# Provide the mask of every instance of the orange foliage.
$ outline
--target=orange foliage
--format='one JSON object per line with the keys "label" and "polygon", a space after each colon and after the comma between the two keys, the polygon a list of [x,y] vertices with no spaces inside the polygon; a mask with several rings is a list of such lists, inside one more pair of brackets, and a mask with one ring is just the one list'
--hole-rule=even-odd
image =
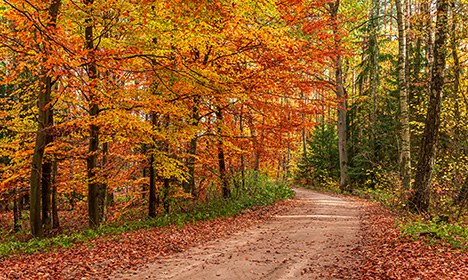
{"label": "orange foliage", "polygon": [[[88,128],[91,123],[99,125],[101,133],[101,144],[108,143],[109,155],[99,152],[98,182],[105,183],[113,190],[142,185],[142,170],[148,167],[148,154],[153,153],[158,178],[170,178],[173,185],[178,186],[189,178],[188,162],[194,158],[196,183],[202,197],[205,187],[219,182],[218,152],[221,148],[226,155],[227,173],[238,177],[241,170],[254,170],[259,161],[259,171],[274,173],[288,148],[294,148],[301,131],[314,125],[316,115],[335,103],[327,75],[337,51],[333,46],[330,18],[325,8],[327,0],[261,1],[242,0],[238,1],[153,1],[96,1],[92,4],[63,0],[56,30],[46,30],[44,23],[48,1],[40,1],[10,0],[4,5],[0,44],[3,63],[1,84],[7,89],[0,117],[4,124],[1,128],[0,150],[3,186],[16,174],[23,183],[27,181],[36,124],[34,118],[35,93],[38,89],[38,75],[44,66],[55,79],[51,106],[54,110],[55,125],[51,132],[56,138],[46,152],[48,158],[58,160],[58,188],[61,195],[73,192],[86,194],[86,165]],[[82,31],[90,14],[95,31],[93,51],[86,49]],[[86,68],[88,57],[96,57],[98,80],[89,82]],[[99,104],[100,114],[93,119],[87,114],[89,97],[94,95]],[[195,139],[197,144],[195,154],[190,153],[190,142]],[[222,112],[223,122],[219,123],[216,111]],[[156,117],[156,126],[149,120]]]}

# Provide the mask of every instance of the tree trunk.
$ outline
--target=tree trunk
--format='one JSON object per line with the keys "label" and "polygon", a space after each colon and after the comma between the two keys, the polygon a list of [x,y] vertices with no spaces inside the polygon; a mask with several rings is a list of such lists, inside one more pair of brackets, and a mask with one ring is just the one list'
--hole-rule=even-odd
{"label": "tree trunk", "polygon": [[162,201],[163,208],[166,214],[170,212],[169,194],[170,188],[170,179],[168,178],[164,178],[163,181],[163,187],[159,197],[160,202]]}
{"label": "tree trunk", "polygon": [[52,228],[56,229],[60,227],[60,225],[58,213],[57,192],[57,180],[58,164],[56,159],[54,159],[53,163],[52,174],[52,178],[51,182],[52,186],[52,202],[51,206],[52,218]]}
{"label": "tree trunk", "polygon": [[339,36],[337,18],[340,0],[336,0],[334,4],[330,2],[330,9],[331,17],[335,39],[335,50],[337,53],[334,59],[335,69],[335,80],[336,92],[338,103],[338,110],[337,108],[338,118],[337,126],[338,132],[338,144],[340,164],[340,189],[342,192],[349,186],[349,176],[347,173],[347,166],[348,162],[347,151],[347,113],[346,109],[347,105],[347,97],[345,94],[343,86],[342,59],[339,53],[341,41]]}
{"label": "tree trunk", "polygon": [[[50,90],[50,77],[45,76],[42,80],[39,95],[38,108],[39,106],[38,115],[38,129],[36,135],[36,140],[32,163],[32,168],[30,182],[30,223],[31,233],[34,237],[43,238],[43,230],[41,216],[41,185],[40,187],[41,179],[43,158],[46,142],[46,129],[45,125],[49,111],[46,107],[49,102],[48,93]],[[46,75],[46,70],[42,70],[43,74]]]}
{"label": "tree trunk", "polygon": [[[250,120],[249,123],[251,133],[251,137],[253,142],[254,156],[254,161],[253,170],[254,172],[253,177],[253,181],[255,185],[258,181],[258,176],[260,164],[260,151],[258,147],[258,143],[262,140],[258,141],[258,136],[256,132],[254,124],[252,120]],[[260,135],[261,136],[263,135],[263,131]]]}
{"label": "tree trunk", "polygon": [[424,213],[428,210],[430,199],[430,188],[432,179],[433,167],[435,156],[435,149],[439,131],[441,106],[443,95],[443,89],[445,76],[446,56],[446,44],[448,29],[448,0],[437,0],[437,16],[436,31],[434,45],[434,63],[431,78],[431,88],[424,130],[416,172],[414,188],[414,192],[410,199],[410,206],[413,210],[417,210]]}
{"label": "tree trunk", "polygon": [[[287,154],[287,158],[285,164],[285,182],[289,179],[291,175],[290,173],[291,155],[291,144],[288,142]],[[289,142],[289,139],[288,140]]]}
{"label": "tree trunk", "polygon": [[[144,199],[146,198],[146,194],[148,190],[146,182],[142,184],[142,199]],[[147,168],[145,165],[142,170],[142,178],[146,178],[150,176],[148,176]],[[142,153],[143,155],[147,155],[147,146],[146,144],[142,144]]]}
{"label": "tree trunk", "polygon": [[222,139],[221,140],[222,134],[221,124],[223,123],[223,117],[222,110],[221,108],[217,108],[216,112],[218,132],[218,157],[219,169],[220,177],[222,184],[222,193],[224,198],[228,198],[230,196],[231,192],[226,172],[225,157]]}
{"label": "tree trunk", "polygon": [[[188,182],[184,182],[184,189],[186,193],[191,193],[193,197],[197,197],[197,190],[195,184],[195,169],[197,146],[198,139],[195,135],[190,141],[188,153],[190,155],[187,161],[187,166],[189,171],[189,175]],[[194,126],[198,126],[199,121],[200,117],[199,115],[200,97],[196,95],[193,99],[194,104],[192,110],[192,121]]]}
{"label": "tree trunk", "polygon": [[427,62],[426,71],[428,75],[429,91],[430,93],[430,84],[432,71],[433,67],[434,57],[434,50],[432,32],[433,25],[432,24],[431,8],[429,3],[423,3],[422,5],[424,14],[426,15],[426,20],[425,25],[426,23],[427,37],[427,51],[426,49]]}
{"label": "tree trunk", "polygon": [[[155,148],[152,144],[150,148],[149,170],[150,181],[149,186],[148,212],[148,216],[151,217],[156,217],[156,206],[157,202],[156,195],[156,176],[154,168],[154,157],[153,153]],[[157,121],[155,113],[151,113],[151,121],[154,127],[157,125]]]}
{"label": "tree trunk", "polygon": [[150,178],[149,188],[148,215],[150,217],[156,217],[156,182],[154,166],[154,157],[152,153],[151,151],[149,163],[150,164],[149,168]]}
{"label": "tree trunk", "polygon": [[400,95],[400,112],[401,134],[401,145],[400,164],[401,162],[400,176],[402,180],[403,187],[408,190],[411,186],[411,166],[410,143],[410,129],[409,122],[408,99],[408,95],[406,71],[406,39],[405,14],[401,0],[396,0],[398,28],[398,41],[399,45],[398,62],[398,84]]}
{"label": "tree trunk", "polygon": [[[451,2],[451,19],[452,23],[451,30],[451,49],[454,66],[454,78],[452,94],[454,101],[454,124],[455,122],[454,134],[452,144],[455,148],[455,158],[459,159],[462,155],[462,134],[460,126],[461,122],[461,114],[459,104],[459,91],[460,85],[461,67],[460,60],[458,52],[459,45],[458,24],[455,1]],[[461,186],[460,191],[456,199],[455,198],[455,203],[460,205],[465,202],[468,194],[468,176],[463,185]],[[460,174],[463,167],[458,164],[455,167],[456,171],[456,175]]]}
{"label": "tree trunk", "polygon": [[[245,166],[244,153],[245,152],[241,151],[241,171],[242,191],[245,187]],[[241,111],[239,122],[239,124],[241,136],[242,138],[244,135],[244,124],[242,112]]]}
{"label": "tree trunk", "polygon": [[[44,236],[41,217],[41,179],[44,153],[47,142],[47,124],[49,120],[50,108],[50,99],[52,82],[52,78],[49,73],[49,69],[43,65],[40,78],[41,81],[38,96],[38,130],[37,128],[35,147],[32,162],[32,167],[30,181],[30,225],[31,233],[34,237],[41,238]],[[50,18],[46,28],[50,30],[55,28],[61,0],[54,0],[51,4],[48,11]],[[47,46],[44,46],[45,52],[45,57],[42,62],[46,64],[48,53]]]}
{"label": "tree trunk", "polygon": [[376,111],[377,97],[379,81],[379,76],[378,69],[379,71],[378,59],[379,53],[377,31],[378,33],[378,19],[380,7],[379,6],[380,0],[373,0],[372,17],[371,25],[373,46],[372,57],[373,55],[372,64],[373,65],[372,72],[372,132],[372,161],[375,162],[376,150],[375,144],[376,140]]}
{"label": "tree trunk", "polygon": [[[302,130],[302,157],[305,158],[307,153],[307,141],[305,125],[304,128]],[[301,99],[304,104],[305,104],[305,101],[304,92],[301,91]],[[304,113],[301,113],[301,116],[303,120],[303,123],[305,123],[305,121],[306,117],[305,117]]]}
{"label": "tree trunk", "polygon": [[[95,123],[99,113],[99,98],[96,96],[94,87],[97,77],[97,69],[94,52],[93,23],[91,18],[85,20],[86,27],[85,32],[86,48],[88,52],[88,56],[89,62],[88,66],[89,88],[90,92],[88,97],[90,122],[89,127],[89,143],[87,161],[88,196],[88,210],[89,226],[92,228],[97,228],[100,224],[99,205],[99,201],[98,197],[99,193],[99,185],[96,174],[98,153],[99,149],[99,126]],[[93,4],[94,0],[85,0],[85,4],[89,6]]]}
{"label": "tree trunk", "polygon": [[109,197],[110,197],[108,189],[107,180],[107,176],[106,167],[108,159],[108,144],[106,141],[102,146],[102,154],[103,152],[102,161],[102,167],[104,171],[104,177],[105,177],[103,181],[100,185],[99,196],[100,220],[102,223],[106,222],[107,218],[107,208],[109,204]]}
{"label": "tree trunk", "polygon": [[[52,158],[46,158],[43,164],[42,173],[42,223],[45,228],[50,228],[51,224],[51,180],[53,160]],[[53,126],[53,108],[50,108],[48,117],[45,126],[49,128]],[[53,134],[52,136],[49,130],[45,137],[45,144],[46,146],[53,142]],[[50,103],[50,94],[48,103]]]}
{"label": "tree trunk", "polygon": [[[412,42],[410,37],[411,23],[410,19],[411,17],[411,6],[409,1],[408,0],[404,0],[404,4],[406,8],[404,13],[404,17],[405,25],[404,23],[405,31],[405,37],[406,35],[405,41],[406,45],[405,46],[405,76],[406,88],[408,99],[411,95],[410,79],[410,50],[412,46]],[[409,98],[408,101],[409,103]]]}
{"label": "tree trunk", "polygon": [[21,209],[20,205],[21,201],[21,196],[20,198],[18,187],[15,187],[14,189],[13,208],[14,224],[13,228],[14,232],[18,232],[21,228]]}

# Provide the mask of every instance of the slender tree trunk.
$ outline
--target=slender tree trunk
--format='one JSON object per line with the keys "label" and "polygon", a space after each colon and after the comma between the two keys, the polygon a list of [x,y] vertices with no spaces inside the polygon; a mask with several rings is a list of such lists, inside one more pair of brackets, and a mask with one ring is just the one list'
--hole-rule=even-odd
{"label": "slender tree trunk", "polygon": [[[258,146],[258,143],[262,141],[260,140],[259,142],[258,137],[259,136],[256,132],[254,124],[252,120],[250,120],[249,123],[251,133],[251,137],[253,140],[253,147],[254,153],[253,158],[254,156],[253,172],[254,170],[253,178],[253,182],[256,184],[258,181],[258,176],[260,164],[260,150]],[[260,135],[260,136],[263,135],[263,131]]]}
{"label": "slender tree trunk", "polygon": [[276,181],[278,184],[280,179],[281,169],[282,163],[284,156],[280,156],[278,159],[277,171],[276,174],[277,172],[276,177]]}
{"label": "slender tree trunk", "polygon": [[[337,125],[338,131],[338,144],[340,163],[340,190],[343,191],[349,186],[349,176],[347,173],[347,166],[348,162],[347,151],[347,113],[346,109],[347,105],[347,97],[344,90],[342,67],[342,60],[341,55],[338,53],[334,59],[335,67],[335,75],[336,93],[338,101],[338,121]],[[335,50],[339,53],[341,41],[338,32],[338,27],[337,18],[340,0],[336,0],[335,3],[330,3],[330,10],[333,27],[333,30],[335,38]]]}
{"label": "slender tree trunk", "polygon": [[21,228],[21,209],[20,205],[21,201],[20,202],[21,196],[20,198],[18,187],[15,186],[14,190],[13,207],[14,224],[13,228],[14,232],[18,232]]}
{"label": "slender tree trunk", "polygon": [[[307,153],[307,141],[306,130],[305,125],[304,128],[302,130],[302,157],[305,158]],[[305,101],[304,92],[301,91],[301,99],[304,104],[305,104]],[[304,114],[305,113],[301,113],[301,116],[303,120],[302,122],[305,123],[306,118]]]}
{"label": "slender tree trunk", "polygon": [[[41,179],[42,187],[42,223],[45,228],[50,228],[51,224],[51,180],[53,160],[52,158],[46,158],[44,161],[42,171],[42,181]],[[50,108],[48,116],[45,126],[49,128],[53,126],[53,108]],[[48,131],[45,137],[45,144],[46,146],[53,142],[53,135]],[[50,103],[50,94],[48,102]]]}
{"label": "slender tree trunk", "polygon": [[[191,193],[193,197],[197,197],[197,191],[195,183],[195,168],[197,147],[198,137],[194,136],[190,141],[188,154],[190,155],[187,161],[187,165],[189,173],[188,182],[184,183],[184,188],[187,193]],[[194,104],[192,110],[192,120],[194,126],[198,126],[199,121],[200,117],[199,115],[200,97],[196,95],[193,99]]]}
{"label": "slender tree trunk", "polygon": [[222,193],[224,198],[228,198],[231,194],[231,189],[230,191],[229,183],[226,172],[225,156],[224,151],[222,137],[222,132],[221,125],[223,122],[223,115],[222,110],[221,108],[217,108],[216,112],[217,124],[218,132],[217,130],[218,136],[218,157],[219,169],[220,177],[222,184]]}
{"label": "slender tree trunk", "polygon": [[434,50],[432,32],[433,34],[433,28],[430,5],[427,3],[423,3],[423,9],[426,16],[426,20],[427,40],[427,48],[426,52],[427,60],[427,65],[426,70],[428,75],[429,93],[430,91],[430,82],[432,79],[431,75],[432,75],[433,64],[434,60]]}
{"label": "slender tree trunk", "polygon": [[290,178],[290,171],[291,155],[291,146],[289,142],[288,141],[287,156],[287,161],[285,163],[285,179],[288,180],[286,179]]}
{"label": "slender tree trunk", "polygon": [[52,228],[56,229],[60,227],[58,212],[57,190],[57,180],[58,164],[56,159],[54,159],[53,163],[52,174],[52,178],[51,182],[52,186],[52,202],[51,206],[52,218]]}
{"label": "slender tree trunk", "polygon": [[[85,33],[86,47],[90,61],[88,65],[89,88],[90,92],[88,97],[90,122],[89,129],[89,143],[87,161],[88,196],[88,206],[89,226],[92,228],[97,228],[100,224],[99,201],[99,185],[96,174],[98,153],[99,149],[99,126],[95,123],[99,113],[99,98],[96,96],[94,87],[97,77],[97,69],[94,52],[94,38],[93,31],[94,27],[92,19],[86,19],[85,24],[86,24]],[[89,6],[93,4],[94,0],[85,0],[85,4]]]}
{"label": "slender tree trunk", "polygon": [[375,144],[376,140],[376,115],[377,99],[379,79],[378,67],[379,69],[378,60],[379,53],[377,31],[378,33],[378,19],[380,7],[379,6],[380,0],[373,0],[373,7],[372,11],[373,17],[371,23],[372,37],[373,45],[373,49],[372,53],[373,59],[372,66],[373,64],[372,73],[372,108],[372,161],[375,162],[376,150]]}
{"label": "slender tree trunk", "polygon": [[104,223],[105,222],[107,221],[107,208],[109,204],[109,197],[110,197],[108,189],[107,178],[108,177],[106,169],[107,164],[108,160],[108,143],[104,142],[102,146],[102,167],[104,171],[105,177],[100,185],[99,196],[98,194],[99,199],[100,217],[100,221]]}
{"label": "slender tree trunk", "polygon": [[[153,153],[155,148],[152,144],[150,148],[149,170],[150,181],[149,188],[148,210],[148,216],[151,217],[156,217],[156,206],[157,202],[156,195],[156,176],[154,168],[155,160],[154,162],[154,157]],[[156,115],[155,113],[151,113],[151,121],[154,127],[155,126],[157,125],[157,120]]]}
{"label": "slender tree trunk", "polygon": [[434,45],[434,63],[431,78],[431,87],[425,125],[415,177],[414,192],[410,200],[410,206],[413,210],[417,210],[424,213],[428,210],[430,199],[430,188],[432,179],[433,167],[435,156],[435,151],[440,125],[440,116],[445,75],[446,57],[446,45],[448,29],[448,0],[437,0],[437,16],[436,31]]}
{"label": "slender tree trunk", "polygon": [[[452,57],[454,61],[454,79],[452,95],[454,99],[454,103],[455,131],[453,140],[453,144],[455,147],[455,154],[456,158],[460,158],[462,154],[461,139],[462,135],[460,126],[461,122],[461,114],[459,104],[459,91],[460,85],[461,67],[460,60],[458,52],[459,42],[459,38],[457,29],[458,25],[458,21],[456,15],[456,11],[455,0],[451,4],[451,18],[452,23],[451,32],[451,47]],[[460,189],[460,191],[454,203],[461,205],[465,203],[468,196],[468,176],[465,176],[466,178]],[[456,165],[457,174],[460,174],[461,165]]]}
{"label": "slender tree trunk", "polygon": [[398,55],[398,84],[400,95],[400,112],[401,134],[401,138],[402,146],[401,144],[400,164],[401,162],[400,176],[402,179],[403,187],[408,190],[411,186],[411,167],[410,144],[410,128],[409,123],[408,100],[406,69],[406,35],[405,18],[406,18],[401,0],[395,0],[397,11],[399,52]]}
{"label": "slender tree trunk", "polygon": [[260,169],[259,170],[260,164],[260,151],[258,150],[255,151],[254,164],[254,180],[253,180],[256,184],[258,181],[258,177]]}
{"label": "slender tree trunk", "polygon": [[460,129],[460,124],[461,114],[459,106],[459,91],[460,85],[461,67],[460,60],[458,52],[458,40],[459,40],[457,32],[457,21],[454,14],[455,12],[455,4],[456,3],[452,2],[452,17],[451,40],[451,49],[454,66],[454,78],[452,94],[455,102],[454,107],[455,126],[455,130],[454,141],[457,146],[457,155],[460,155],[459,148],[459,140],[461,132]]}
{"label": "slender tree trunk", "polygon": [[43,166],[42,172],[43,176],[46,175],[46,176],[42,178],[42,189],[41,187],[42,193],[42,223],[45,228],[50,228],[51,222],[51,186],[50,182],[51,164],[50,162],[46,162]]}
{"label": "slender tree trunk", "polygon": [[[411,23],[410,19],[411,15],[411,8],[410,4],[408,0],[404,0],[404,4],[406,8],[405,10],[406,12],[404,17],[405,25],[404,23],[405,31],[405,37],[406,35],[405,41],[406,45],[405,46],[405,76],[406,88],[408,99],[411,95],[411,89],[410,84],[411,80],[410,73],[410,50],[412,46],[412,42],[410,37]],[[408,101],[409,103],[409,98]]]}
{"label": "slender tree trunk", "polygon": [[154,166],[154,157],[151,151],[149,163],[150,162],[149,170],[150,176],[149,193],[148,216],[151,217],[156,217],[156,182]]}
{"label": "slender tree trunk", "polygon": [[[37,128],[35,147],[32,162],[32,167],[30,181],[30,225],[31,233],[34,237],[41,238],[44,236],[41,218],[41,179],[44,153],[47,142],[47,125],[51,108],[49,107],[51,93],[52,79],[47,68],[43,65],[43,68],[41,72],[41,81],[38,96],[38,130]],[[47,26],[49,31],[50,30],[55,28],[61,0],[54,0],[49,7],[49,14],[50,18]],[[44,46],[46,56],[48,56],[47,46]],[[43,59],[44,64],[47,60],[47,58]]]}
{"label": "slender tree trunk", "polygon": [[[146,194],[148,190],[146,182],[142,184],[142,199],[144,199],[146,198]],[[147,169],[148,170],[146,166],[144,166],[142,170],[142,177],[145,178],[149,177]],[[142,144],[142,153],[143,155],[147,155],[148,149],[146,144]],[[146,121],[148,121],[147,118]]]}
{"label": "slender tree trunk", "polygon": [[169,197],[170,183],[170,179],[168,178],[164,178],[163,181],[163,188],[160,196],[160,202],[162,199],[163,210],[164,208],[165,213],[169,213],[170,211]]}
{"label": "slender tree trunk", "polygon": [[[245,166],[244,153],[245,152],[241,151],[241,173],[242,189],[246,188],[245,187]],[[239,124],[241,136],[242,138],[244,135],[244,124],[242,112],[241,111],[239,122]]]}
{"label": "slender tree trunk", "polygon": [[305,128],[303,129],[302,130],[302,154],[304,158],[306,157],[307,153],[307,141],[306,132]]}

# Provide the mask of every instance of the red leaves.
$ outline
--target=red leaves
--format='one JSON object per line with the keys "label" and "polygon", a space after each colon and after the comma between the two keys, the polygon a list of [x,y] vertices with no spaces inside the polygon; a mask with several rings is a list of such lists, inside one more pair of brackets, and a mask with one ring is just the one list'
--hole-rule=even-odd
{"label": "red leaves", "polygon": [[449,245],[435,245],[429,246],[420,240],[411,240],[407,237],[403,236],[399,228],[395,228],[395,216],[387,210],[377,205],[368,203],[365,208],[365,218],[363,226],[364,232],[363,240],[364,244],[362,251],[364,256],[364,260],[361,267],[362,279],[466,279],[468,276],[468,253],[466,252],[452,250]]}
{"label": "red leaves", "polygon": [[75,279],[86,278],[101,279],[117,271],[125,271],[149,262],[155,262],[159,259],[167,257],[174,253],[180,252],[191,246],[197,246],[213,239],[227,236],[237,231],[251,226],[261,220],[267,218],[290,205],[290,202],[283,202],[267,207],[259,207],[254,211],[247,211],[242,214],[224,219],[215,219],[211,221],[192,224],[188,224],[179,229],[175,226],[143,230],[98,238],[84,244],[79,244],[74,248],[30,255],[15,255],[3,260],[0,264],[0,275],[13,279]]}

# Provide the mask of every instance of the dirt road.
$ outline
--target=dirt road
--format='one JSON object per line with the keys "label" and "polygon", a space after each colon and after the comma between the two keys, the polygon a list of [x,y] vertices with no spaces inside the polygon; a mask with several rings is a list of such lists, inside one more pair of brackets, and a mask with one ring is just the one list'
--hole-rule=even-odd
{"label": "dirt road", "polygon": [[299,201],[297,206],[267,222],[261,224],[256,228],[237,233],[225,240],[218,240],[199,248],[192,248],[170,259],[162,259],[158,262],[147,265],[135,271],[130,271],[125,274],[117,275],[110,279],[177,279],[183,280],[196,279],[220,279],[224,280],[237,279],[352,279],[355,272],[351,268],[356,268],[359,261],[358,257],[353,253],[358,245],[360,223],[358,204],[350,200],[306,190],[295,190]]}

